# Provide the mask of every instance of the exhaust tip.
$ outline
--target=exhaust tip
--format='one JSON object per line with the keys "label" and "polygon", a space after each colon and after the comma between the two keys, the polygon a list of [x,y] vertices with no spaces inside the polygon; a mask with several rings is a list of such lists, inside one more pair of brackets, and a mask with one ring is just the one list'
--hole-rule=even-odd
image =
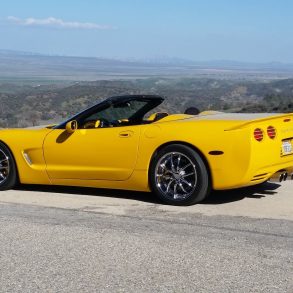
{"label": "exhaust tip", "polygon": [[288,173],[287,171],[283,170],[281,171],[279,171],[273,174],[271,178],[269,178],[269,181],[272,182],[281,183],[283,181],[289,180],[293,180],[293,171],[292,173],[290,172]]}

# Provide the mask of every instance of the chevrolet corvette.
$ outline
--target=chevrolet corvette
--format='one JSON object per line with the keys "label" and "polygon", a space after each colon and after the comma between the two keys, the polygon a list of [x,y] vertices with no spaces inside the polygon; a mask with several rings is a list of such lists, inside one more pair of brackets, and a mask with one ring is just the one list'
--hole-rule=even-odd
{"label": "chevrolet corvette", "polygon": [[17,183],[26,184],[45,184],[133,190],[154,192],[164,203],[178,205],[188,205],[200,202],[207,197],[211,189],[218,190],[230,189],[259,184],[270,179],[279,182],[293,177],[293,113],[285,114],[246,114],[205,111],[196,115],[182,114],[169,114],[165,112],[157,112],[153,110],[165,100],[157,95],[128,95],[109,98],[79,113],[61,124],[35,128],[13,129],[1,129],[0,134],[0,190],[12,189]]}

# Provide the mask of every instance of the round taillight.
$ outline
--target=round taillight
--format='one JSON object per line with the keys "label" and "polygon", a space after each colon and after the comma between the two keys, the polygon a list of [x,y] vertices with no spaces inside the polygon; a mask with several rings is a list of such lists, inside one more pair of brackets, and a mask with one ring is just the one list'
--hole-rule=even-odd
{"label": "round taillight", "polygon": [[267,135],[270,137],[268,138],[274,139],[276,136],[276,129],[272,126],[268,126],[267,131]]}
{"label": "round taillight", "polygon": [[254,138],[258,141],[262,141],[264,136],[263,134],[263,130],[259,128],[256,128],[254,131]]}

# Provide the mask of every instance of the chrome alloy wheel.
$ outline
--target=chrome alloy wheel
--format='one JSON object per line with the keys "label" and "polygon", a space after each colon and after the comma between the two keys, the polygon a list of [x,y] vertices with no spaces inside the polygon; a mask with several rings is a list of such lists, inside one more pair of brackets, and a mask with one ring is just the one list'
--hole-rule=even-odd
{"label": "chrome alloy wheel", "polygon": [[10,167],[9,162],[9,158],[0,148],[0,185],[6,181],[9,175]]}
{"label": "chrome alloy wheel", "polygon": [[158,189],[168,198],[180,200],[188,198],[194,191],[197,185],[197,172],[196,167],[189,157],[179,152],[170,152],[161,157],[157,163],[155,169],[155,181]]}

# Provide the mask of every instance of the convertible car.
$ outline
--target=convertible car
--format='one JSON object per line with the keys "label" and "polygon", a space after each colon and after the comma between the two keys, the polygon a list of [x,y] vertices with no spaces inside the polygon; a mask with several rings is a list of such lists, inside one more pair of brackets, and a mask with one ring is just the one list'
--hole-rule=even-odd
{"label": "convertible car", "polygon": [[154,108],[161,104],[164,100],[161,96],[147,95],[132,95],[112,97],[74,116],[61,124],[44,127],[19,129],[5,129],[0,131],[0,190],[12,189],[17,183],[28,184],[47,184],[147,191],[152,191],[165,203],[177,205],[189,205],[202,201],[209,193],[211,189],[218,190],[230,189],[259,184],[270,179],[279,182],[293,177],[293,114],[247,114],[225,113],[210,111],[202,112],[197,115],[179,114],[170,114],[163,112],[154,112]]}

